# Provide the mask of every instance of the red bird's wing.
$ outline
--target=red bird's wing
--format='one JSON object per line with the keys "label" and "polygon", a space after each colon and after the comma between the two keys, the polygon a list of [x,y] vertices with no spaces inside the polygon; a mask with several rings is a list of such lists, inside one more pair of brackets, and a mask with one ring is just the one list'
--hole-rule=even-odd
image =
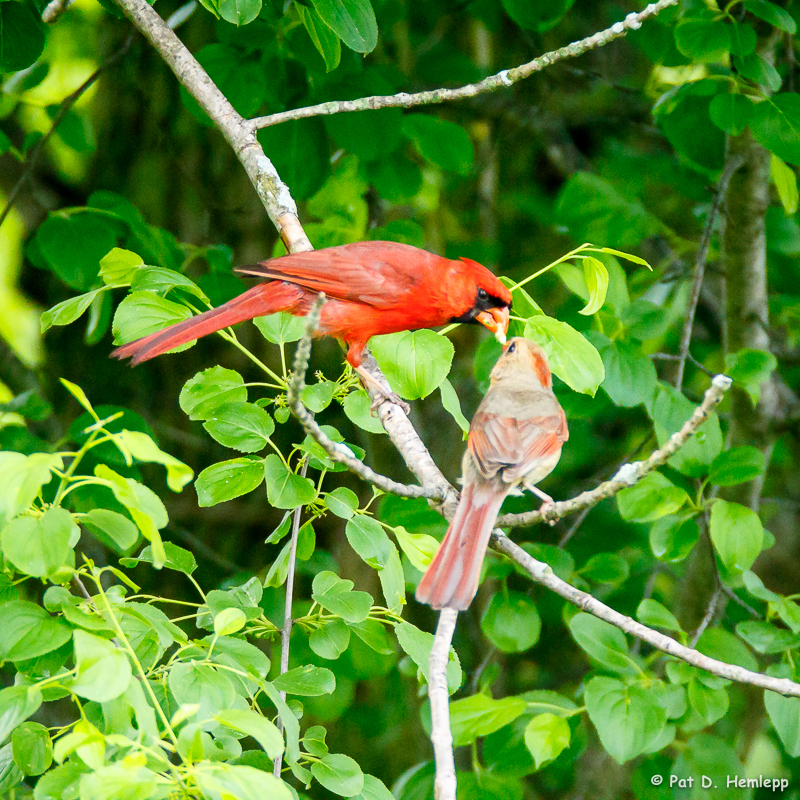
{"label": "red bird's wing", "polygon": [[242,273],[269,279],[284,280],[316,292],[324,292],[331,298],[358,302],[380,308],[392,308],[424,283],[439,268],[444,281],[445,259],[414,247],[392,242],[360,242],[314,251],[292,254],[265,262],[253,267],[236,270]]}
{"label": "red bird's wing", "polygon": [[513,483],[527,474],[543,459],[558,453],[566,436],[566,426],[563,414],[534,417],[524,419],[495,415],[480,411],[473,419],[468,440],[468,447],[480,472],[489,480],[502,470],[505,482]]}

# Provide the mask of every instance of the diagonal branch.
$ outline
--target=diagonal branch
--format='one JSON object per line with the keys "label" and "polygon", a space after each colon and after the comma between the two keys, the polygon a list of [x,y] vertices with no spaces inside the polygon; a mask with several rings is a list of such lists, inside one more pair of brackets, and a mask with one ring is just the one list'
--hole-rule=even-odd
{"label": "diagonal branch", "polygon": [[441,499],[443,495],[434,488],[402,484],[376,472],[355,457],[351,449],[344,444],[335,442],[328,437],[302,403],[301,394],[305,384],[305,376],[308,368],[313,334],[318,325],[322,307],[325,301],[325,293],[319,293],[307,316],[305,333],[296,348],[292,377],[288,383],[287,398],[288,407],[306,431],[325,451],[332,460],[342,464],[365,481],[385,492],[407,497],[418,497]]}
{"label": "diagonal branch", "polygon": [[604,482],[593,490],[584,492],[569,500],[556,503],[548,508],[544,514],[539,510],[515,514],[507,514],[498,518],[497,523],[498,527],[514,527],[556,520],[566,515],[595,505],[601,501],[613,496],[623,489],[636,483],[647,474],[662,465],[688,441],[706,420],[711,412],[722,400],[725,393],[731,386],[731,379],[724,375],[717,375],[712,380],[712,384],[705,393],[704,399],[681,429],[672,435],[665,445],[651,454],[646,460],[625,464],[612,479]]}
{"label": "diagonal branch", "polygon": [[519,66],[504,70],[479,82],[452,89],[441,88],[412,94],[403,92],[387,96],[372,96],[351,100],[328,102],[251,119],[248,124],[255,130],[302,118],[393,107],[409,108],[415,106],[426,105],[467,98],[509,86],[560,61],[578,56],[596,48],[601,47],[633,30],[638,29],[644,20],[659,13],[663,9],[677,4],[678,0],[658,0],[641,11],[628,14],[623,21],[618,22],[607,29],[548,53]]}
{"label": "diagonal branch", "polygon": [[706,671],[724,678],[764,688],[786,696],[800,697],[800,684],[788,679],[771,677],[711,658],[610,608],[589,594],[574,587],[557,577],[548,565],[533,558],[499,531],[494,531],[492,537],[493,548],[509,557],[527,572],[533,580],[545,586],[583,610],[618,627],[626,633],[633,635],[650,644],[655,648]]}

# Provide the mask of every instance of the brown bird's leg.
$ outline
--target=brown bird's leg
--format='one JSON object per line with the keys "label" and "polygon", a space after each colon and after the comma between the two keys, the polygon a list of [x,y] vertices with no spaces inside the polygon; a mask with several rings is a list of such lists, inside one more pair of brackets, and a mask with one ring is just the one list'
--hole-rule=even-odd
{"label": "brown bird's leg", "polygon": [[410,406],[394,392],[387,392],[380,382],[373,377],[362,365],[353,367],[360,377],[365,387],[370,386],[375,389],[376,395],[371,404],[370,411],[374,416],[377,409],[383,402],[388,401],[398,405],[408,415],[410,412]]}
{"label": "brown bird's leg", "polygon": [[[541,508],[540,506],[540,511],[545,517],[548,510],[548,506],[554,506],[555,502],[553,498],[536,487],[535,485],[524,483],[523,484],[526,488],[543,501]],[[552,526],[556,524],[556,520],[547,520],[548,524]]]}

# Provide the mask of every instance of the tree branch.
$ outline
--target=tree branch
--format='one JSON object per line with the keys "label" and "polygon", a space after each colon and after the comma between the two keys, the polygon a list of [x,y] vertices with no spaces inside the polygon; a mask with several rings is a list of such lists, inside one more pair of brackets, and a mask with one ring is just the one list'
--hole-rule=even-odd
{"label": "tree branch", "polygon": [[364,480],[385,492],[407,497],[419,497],[441,499],[443,495],[435,489],[399,483],[373,470],[358,459],[346,445],[335,442],[328,437],[302,403],[301,394],[305,384],[305,376],[308,368],[313,334],[318,325],[322,307],[325,301],[325,294],[320,292],[306,318],[306,330],[296,349],[292,377],[289,382],[287,393],[287,401],[289,409],[310,436],[322,447],[332,460],[342,464]]}
{"label": "tree branch", "polygon": [[253,131],[292,120],[317,116],[393,107],[407,108],[467,98],[509,86],[560,61],[578,56],[596,48],[601,47],[633,30],[639,29],[643,21],[670,6],[676,5],[678,0],[658,0],[639,12],[631,13],[611,27],[513,68],[504,70],[479,82],[452,89],[441,88],[412,94],[403,92],[387,96],[371,96],[353,100],[333,101],[256,118],[248,121]]}
{"label": "tree branch", "polygon": [[556,503],[548,507],[544,514],[539,510],[514,514],[503,515],[497,519],[497,527],[515,527],[553,521],[564,516],[597,504],[602,500],[613,496],[623,489],[636,483],[647,474],[663,464],[689,440],[708,417],[712,410],[720,403],[731,384],[731,379],[724,375],[718,375],[713,378],[701,404],[679,431],[673,434],[663,447],[654,451],[646,460],[624,464],[613,478],[601,484],[593,490],[584,492],[569,500]]}
{"label": "tree branch", "polygon": [[436,800],[456,800],[456,778],[452,737],[449,714],[449,697],[446,672],[451,644],[458,614],[456,610],[444,608],[440,611],[439,620],[429,659],[429,695],[431,710],[431,740],[433,748],[436,768],[434,796]]}
{"label": "tree branch", "polygon": [[536,582],[545,586],[585,611],[616,626],[627,633],[638,637],[657,649],[720,677],[761,687],[787,696],[800,697],[800,684],[790,680],[772,677],[758,673],[708,657],[614,610],[593,597],[556,577],[548,565],[533,558],[501,532],[493,531],[491,543],[494,549],[508,556],[527,572]]}
{"label": "tree branch", "polygon": [[289,252],[309,251],[313,249],[299,221],[295,201],[256,139],[253,127],[243,119],[176,35],[146,0],[117,0],[118,5],[141,33],[147,38],[181,83],[200,105],[223,135],[242,164],[270,218],[276,227]]}

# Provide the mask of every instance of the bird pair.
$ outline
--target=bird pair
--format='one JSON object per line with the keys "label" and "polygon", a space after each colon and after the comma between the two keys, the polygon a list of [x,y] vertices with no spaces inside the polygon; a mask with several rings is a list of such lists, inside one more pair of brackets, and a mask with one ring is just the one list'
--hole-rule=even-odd
{"label": "bird pair", "polygon": [[[186,343],[242,321],[282,311],[298,316],[306,316],[318,293],[324,292],[329,301],[323,306],[315,336],[329,335],[342,339],[348,345],[347,360],[367,382],[372,380],[361,364],[363,351],[371,336],[439,326],[454,322],[479,322],[505,342],[511,303],[511,292],[487,269],[471,259],[450,260],[408,245],[379,241],[356,243],[309,252],[292,254],[236,271],[260,277],[263,281],[225,304],[116,349],[112,354],[137,364]],[[464,490],[446,537],[418,587],[416,598],[436,608],[466,609],[477,591],[482,562],[494,524],[505,496],[521,485],[549,503],[553,500],[534,486],[554,469],[568,435],[565,416],[552,390],[552,378],[545,354],[537,345],[520,337],[508,341],[490,376],[490,387],[472,421],[462,465]]]}

